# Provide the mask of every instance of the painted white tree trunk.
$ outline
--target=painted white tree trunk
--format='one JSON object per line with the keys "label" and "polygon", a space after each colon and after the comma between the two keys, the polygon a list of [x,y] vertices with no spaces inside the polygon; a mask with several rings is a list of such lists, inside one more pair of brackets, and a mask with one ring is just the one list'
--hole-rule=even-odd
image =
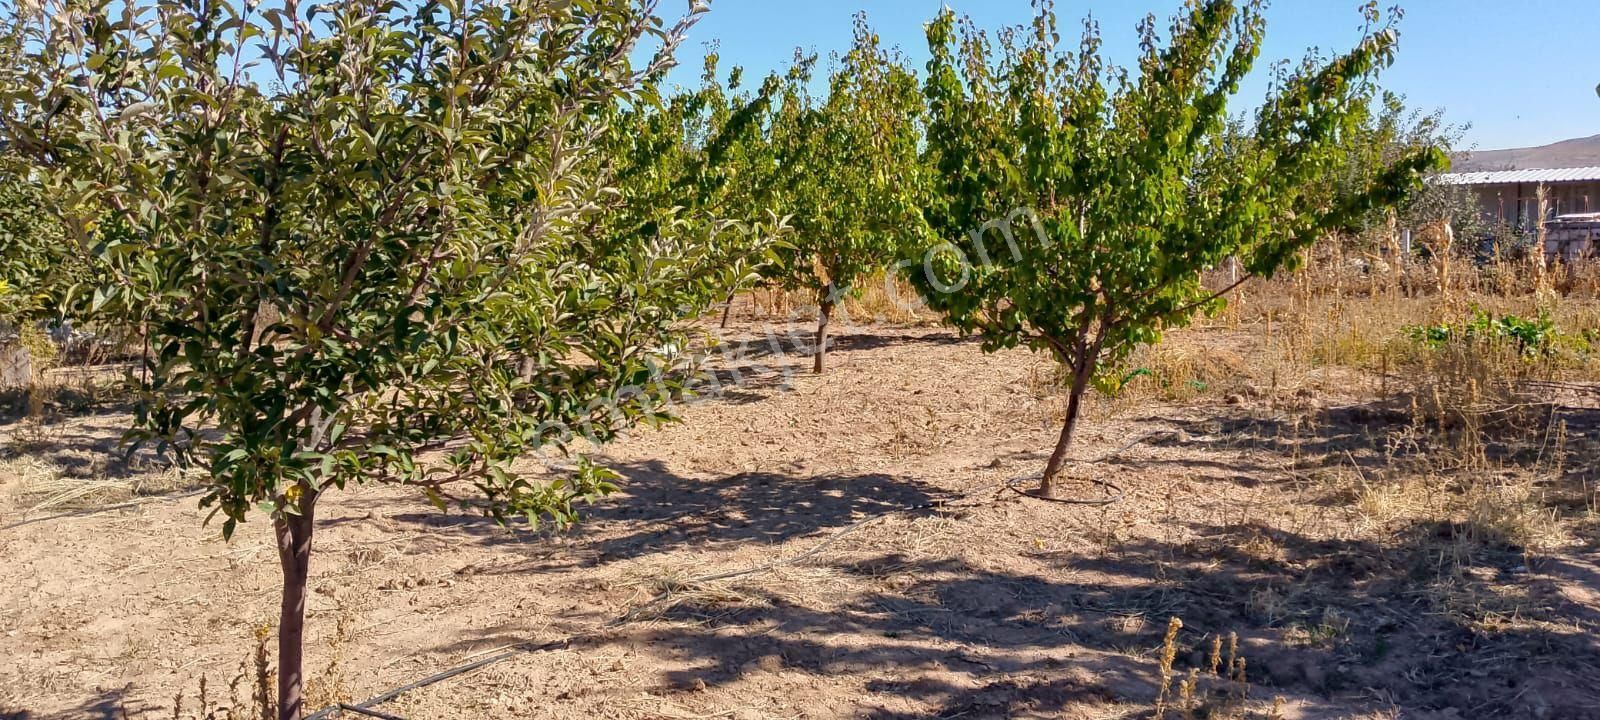
{"label": "painted white tree trunk", "polygon": [[33,365],[31,356],[26,347],[17,342],[10,344],[0,344],[0,389],[6,389],[31,386],[33,380]]}

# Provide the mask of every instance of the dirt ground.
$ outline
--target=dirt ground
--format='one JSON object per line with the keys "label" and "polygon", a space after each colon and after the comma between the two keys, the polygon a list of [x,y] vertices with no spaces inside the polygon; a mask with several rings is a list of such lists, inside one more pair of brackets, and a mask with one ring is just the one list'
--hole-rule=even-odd
{"label": "dirt ground", "polygon": [[[1159,692],[1163,641],[1171,617],[1181,617],[1172,687],[1199,668],[1196,717],[1251,713],[1288,718],[1600,718],[1600,549],[1590,506],[1559,508],[1572,533],[1557,549],[1537,553],[1455,522],[1412,521],[1370,508],[1373,497],[1410,497],[1386,469],[1430,446],[1404,442],[1406,415],[1370,397],[1368,384],[1329,374],[1292,387],[1250,376],[1183,401],[1100,402],[1086,421],[1074,457],[1107,461],[1073,466],[1074,478],[1114,482],[1124,499],[1101,507],[1044,503],[1003,490],[1004,482],[1040,472],[1060,417],[1047,363],[1023,351],[991,355],[939,328],[854,327],[838,337],[827,376],[812,377],[792,344],[740,346],[720,377],[741,382],[682,410],[683,423],[635,433],[603,454],[628,480],[570,532],[506,530],[480,519],[439,513],[417,495],[373,486],[327,496],[319,507],[308,652],[315,700],[359,700],[511,646],[537,649],[397,697],[378,709],[403,718],[1149,718]],[[278,580],[269,526],[258,518],[225,544],[190,496],[0,529],[0,719],[169,718],[180,690],[192,700],[203,675],[215,700],[248,667],[257,631],[275,618]],[[108,460],[119,417],[93,414],[59,420],[0,465],[0,526],[35,517],[22,468],[81,475],[157,472]],[[1577,400],[1551,408],[1566,422],[1566,466],[1545,484],[1596,484],[1600,409]],[[1236,633],[1246,683],[1211,678],[1209,647]],[[1186,341],[1248,360],[1249,335],[1197,330]],[[22,423],[0,426],[0,446],[19,447]],[[766,328],[745,323],[735,336],[758,340]],[[1104,489],[1079,482],[1079,497],[1104,497]],[[696,578],[771,566],[721,581]]]}

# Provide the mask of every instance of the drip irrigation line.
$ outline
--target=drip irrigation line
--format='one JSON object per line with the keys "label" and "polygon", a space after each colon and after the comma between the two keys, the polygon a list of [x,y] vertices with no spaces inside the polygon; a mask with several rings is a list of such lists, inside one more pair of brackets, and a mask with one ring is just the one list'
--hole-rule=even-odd
{"label": "drip irrigation line", "polygon": [[441,682],[520,655],[549,651],[569,645],[574,640],[585,636],[578,635],[537,645],[525,644],[516,646],[449,669],[408,684],[381,693],[354,705],[345,703],[330,706],[308,716],[304,720],[327,720],[343,712],[353,712],[386,720],[405,720],[399,717],[373,710],[373,706],[384,704],[407,692]]}
{"label": "drip irrigation line", "polygon": [[340,703],[337,707],[342,710],[380,719],[381,720],[406,720],[402,717],[363,707],[344,703]]}
{"label": "drip irrigation line", "polygon": [[1053,503],[1072,505],[1098,507],[1113,505],[1122,502],[1125,497],[1125,493],[1121,487],[1111,482],[1091,478],[1088,482],[1094,486],[1104,488],[1110,493],[1107,497],[1095,499],[1075,498],[1060,498],[1043,495],[1033,491],[1024,490],[1018,487],[1021,482],[1038,479],[1038,476],[1029,475],[1013,479],[1005,484],[1006,489],[1026,498]]}
{"label": "drip irrigation line", "polygon": [[1184,433],[1179,430],[1164,430],[1162,431],[1153,431],[1142,435],[1109,452],[1091,460],[1068,460],[1065,464],[1102,464],[1110,461],[1136,446],[1158,437],[1168,437],[1184,441]]}
{"label": "drip irrigation line", "polygon": [[[357,704],[338,704],[323,708],[304,720],[331,720],[346,711],[386,720],[406,720],[372,709],[408,692],[435,684],[511,658],[563,648],[598,636],[600,631],[613,629],[634,622],[648,609],[673,596],[676,590],[670,589],[631,609],[618,618],[592,631],[575,634],[562,639],[534,645],[522,644],[446,670],[408,684],[383,692]],[[942,499],[889,510],[860,519],[836,531],[827,538],[805,551],[795,555],[751,568],[699,576],[675,584],[682,587],[763,573],[801,562],[819,554],[845,537],[865,527],[898,514],[938,508],[964,508],[978,505],[952,505]],[[1103,481],[1092,482],[1116,490],[1116,497],[1100,500],[1078,500],[1047,498],[1020,490],[1014,485],[1031,477],[1024,476],[971,489],[949,500],[959,501],[974,497],[988,491],[1009,489],[1026,497],[1065,503],[1096,505],[1108,505],[1123,500],[1124,494],[1120,487]],[[1141,436],[1112,451],[1092,460],[1069,460],[1067,464],[1104,463],[1137,445],[1159,436],[1183,437],[1179,431],[1156,431]]]}

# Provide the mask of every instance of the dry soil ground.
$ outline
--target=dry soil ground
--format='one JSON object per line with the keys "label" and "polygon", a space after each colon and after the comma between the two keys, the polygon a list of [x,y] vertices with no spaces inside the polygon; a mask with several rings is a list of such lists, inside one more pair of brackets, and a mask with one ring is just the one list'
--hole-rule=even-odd
{"label": "dry soil ground", "polygon": [[[1126,498],[1106,507],[1049,504],[1000,490],[1000,483],[1040,471],[1059,416],[1046,364],[1021,351],[991,356],[939,329],[856,328],[840,337],[828,375],[810,377],[805,359],[756,341],[735,362],[741,385],[684,409],[682,424],[637,432],[604,455],[627,478],[623,493],[593,506],[585,523],[567,532],[508,530],[469,516],[442,514],[411,493],[372,487],[331,495],[320,506],[309,659],[319,700],[361,699],[512,645],[543,648],[400,696],[379,709],[404,718],[671,718],[1149,717],[1158,692],[1162,639],[1171,616],[1183,618],[1172,685],[1199,667],[1198,711],[1298,718],[1600,718],[1600,563],[1590,506],[1559,507],[1573,534],[1558,550],[1535,554],[1451,520],[1422,521],[1373,500],[1421,502],[1385,470],[1430,446],[1396,441],[1409,431],[1405,414],[1366,397],[1368,384],[1329,375],[1291,389],[1255,376],[1184,402],[1105,403],[1086,422],[1075,457],[1112,459],[1073,467],[1076,478],[1114,481]],[[278,578],[268,525],[256,520],[224,544],[191,496],[0,529],[0,718],[171,718],[174,694],[193,696],[203,675],[215,700],[254,651],[254,633],[274,618]],[[40,429],[14,421],[0,427],[0,446],[12,448],[0,475],[0,525],[39,516],[38,476],[154,473],[105,460],[121,417],[102,413],[61,419]],[[1566,466],[1546,482],[1594,483],[1600,409],[1576,400],[1551,409],[1567,422]],[[1209,678],[1208,648],[1236,632],[1249,686]],[[1249,359],[1250,339],[1214,330],[1187,338],[1219,354]],[[721,580],[695,579],[777,563],[775,568]],[[759,339],[764,328],[745,324],[738,336]]]}

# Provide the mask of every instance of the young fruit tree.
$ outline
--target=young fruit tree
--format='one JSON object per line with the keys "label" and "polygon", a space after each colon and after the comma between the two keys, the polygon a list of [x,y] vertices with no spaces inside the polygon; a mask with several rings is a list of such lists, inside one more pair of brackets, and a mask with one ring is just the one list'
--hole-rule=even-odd
{"label": "young fruit tree", "polygon": [[1229,121],[1228,104],[1257,58],[1265,27],[1259,1],[1193,0],[1184,4],[1162,39],[1153,16],[1140,26],[1141,54],[1133,71],[1108,68],[1101,59],[1099,30],[1090,22],[1077,49],[1062,50],[1051,3],[1041,0],[1031,25],[1005,31],[994,41],[947,10],[926,27],[932,57],[924,87],[928,105],[927,153],[937,185],[926,214],[937,240],[911,259],[909,276],[927,302],[960,330],[980,334],[988,351],[1023,345],[1050,353],[1062,365],[1069,396],[1059,439],[1044,470],[1039,494],[1054,496],[1087,388],[1138,346],[1159,342],[1163,330],[1187,324],[1197,312],[1215,309],[1233,286],[1208,288],[1201,275],[1234,255],[1245,271],[1239,282],[1293,265],[1307,243],[1356,222],[1371,208],[1394,204],[1419,183],[1419,173],[1441,160],[1437,149],[1426,148],[1394,158],[1359,185],[1339,194],[1323,194],[1323,176],[1340,163],[1341,135],[1362,123],[1377,73],[1393,59],[1398,33],[1372,6],[1366,10],[1367,30],[1353,51],[1278,69],[1269,96],[1246,128]]}
{"label": "young fruit tree", "polygon": [[[64,253],[59,226],[39,210],[44,200],[37,184],[29,181],[25,168],[20,169],[14,159],[0,156],[0,408],[6,408],[14,390],[27,390],[33,387],[41,370],[55,356],[55,347],[38,326],[38,321],[50,315],[53,292],[67,276],[71,257]],[[27,409],[29,392],[20,394],[17,410]]]}
{"label": "young fruit tree", "polygon": [[[1407,107],[1404,97],[1388,91],[1371,98],[1372,105],[1364,120],[1340,138],[1345,149],[1338,167],[1327,174],[1328,192],[1338,195],[1360,190],[1372,177],[1401,157],[1435,147],[1448,156],[1460,143],[1463,128],[1447,124],[1440,109],[1427,114]],[[1404,263],[1411,259],[1400,241],[1400,228],[1416,229],[1452,225],[1454,234],[1475,235],[1484,230],[1473,193],[1461,186],[1429,181],[1396,204],[1371,209],[1360,221],[1357,233],[1334,238],[1339,251],[1374,258],[1385,255],[1390,261]]]}
{"label": "young fruit tree", "polygon": [[50,313],[63,286],[81,278],[76,273],[78,263],[64,245],[61,226],[42,209],[46,204],[42,189],[30,179],[28,166],[16,158],[0,156],[0,333],[11,325],[23,325]]}
{"label": "young fruit tree", "polygon": [[806,290],[817,299],[819,313],[813,355],[813,372],[823,373],[828,329],[834,309],[866,276],[891,264],[902,246],[923,227],[918,192],[926,177],[919,156],[922,103],[915,78],[898,54],[885,50],[863,16],[857,15],[852,46],[830,77],[828,97],[819,102],[807,90],[816,57],[799,57],[787,77],[770,131],[776,154],[776,188],[773,201],[780,214],[789,218],[794,231],[786,240],[771,279],[784,288]]}
{"label": "young fruit tree", "polygon": [[740,91],[741,69],[733,69],[725,89],[718,77],[719,57],[714,50],[706,55],[700,87],[674,94],[660,104],[620,108],[607,136],[606,155],[613,159],[618,190],[631,201],[625,211],[613,215],[612,224],[620,234],[653,233],[661,224],[688,223],[693,226],[710,225],[734,266],[730,269],[737,281],[728,286],[721,326],[726,327],[734,294],[761,278],[760,271],[776,259],[771,252],[760,252],[769,245],[767,233],[749,232],[750,227],[782,228],[783,222],[769,212],[774,161],[763,122],[769,115],[778,82],[772,77],[752,94]]}
{"label": "young fruit tree", "polygon": [[278,653],[278,716],[302,715],[302,638],[317,502],[327,492],[367,481],[414,487],[441,508],[453,501],[495,517],[570,521],[576,503],[608,491],[617,476],[579,456],[572,469],[540,473],[512,466],[529,453],[582,451],[578,441],[603,442],[634,423],[661,421],[685,374],[679,323],[724,296],[733,263],[713,237],[714,224],[661,223],[648,232],[606,234],[607,219],[622,206],[600,149],[616,108],[652,103],[649,79],[661,75],[704,4],[670,25],[657,16],[654,0],[460,0],[234,3],[223,0],[47,0],[7,14],[23,60],[0,74],[0,141],[31,158],[75,245],[109,280],[92,289],[89,306],[100,318],[143,327],[153,349],[129,439],[207,464],[212,484],[202,501],[228,538],[256,511],[273,525],[283,574]]}

